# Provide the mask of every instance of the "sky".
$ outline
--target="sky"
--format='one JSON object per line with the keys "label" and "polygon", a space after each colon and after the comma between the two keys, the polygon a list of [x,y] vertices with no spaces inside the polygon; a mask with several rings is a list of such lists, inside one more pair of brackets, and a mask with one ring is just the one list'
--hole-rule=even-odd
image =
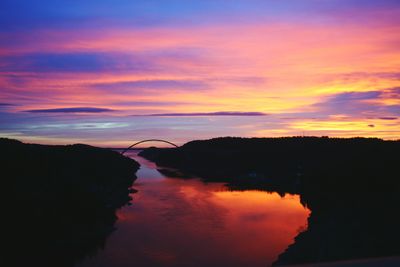
{"label": "sky", "polygon": [[204,139],[221,136],[264,137],[309,135],[339,137],[361,136],[388,139],[400,139],[400,0],[204,0],[200,1],[188,0],[80,0],[1,0],[0,5],[0,137],[14,138],[27,142],[55,144],[84,143],[102,146],[127,146],[136,141],[155,138],[174,142],[179,145],[194,139]]}

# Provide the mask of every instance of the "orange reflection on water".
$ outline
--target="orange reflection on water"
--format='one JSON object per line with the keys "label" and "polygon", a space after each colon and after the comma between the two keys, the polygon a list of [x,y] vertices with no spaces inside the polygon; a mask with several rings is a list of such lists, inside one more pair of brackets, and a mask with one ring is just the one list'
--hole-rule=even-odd
{"label": "orange reflection on water", "polygon": [[86,267],[93,266],[99,267],[158,266],[213,266],[217,267],[226,266],[268,266],[292,243],[299,231],[305,229],[308,215],[311,212],[302,206],[298,195],[288,195],[281,197],[276,193],[271,193],[259,191],[228,191],[224,184],[212,183],[204,183],[197,179],[182,179],[165,177],[155,170],[155,166],[144,159],[134,157],[142,164],[134,187],[140,191],[132,195],[133,199],[132,205],[122,208],[118,213],[117,229],[108,239],[104,250],[97,254],[94,258],[88,259],[78,266]]}
{"label": "orange reflection on water", "polygon": [[292,243],[295,236],[301,231],[306,229],[306,222],[309,215],[310,211],[301,205],[299,195],[286,195],[282,198],[279,194],[252,190],[254,191],[221,191],[213,193],[212,201],[217,205],[224,208],[228,211],[225,215],[225,226],[231,235],[225,241],[227,247],[229,245],[232,255],[240,255],[239,262],[256,266],[260,264],[260,260],[264,259],[265,263],[270,263]]}

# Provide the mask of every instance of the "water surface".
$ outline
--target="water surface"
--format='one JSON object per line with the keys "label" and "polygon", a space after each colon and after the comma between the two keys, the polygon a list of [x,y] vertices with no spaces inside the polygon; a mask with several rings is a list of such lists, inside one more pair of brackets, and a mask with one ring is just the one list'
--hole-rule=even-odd
{"label": "water surface", "polygon": [[94,256],[87,259],[77,266],[85,267],[167,266],[268,266],[293,242],[296,235],[305,228],[309,211],[301,205],[299,195],[288,195],[281,197],[276,193],[269,193],[261,191],[229,191],[223,184],[213,183],[206,184],[198,179],[182,179],[164,176],[158,172],[154,164],[138,156],[136,152],[129,152],[129,156],[138,161],[142,165],[137,174],[138,178],[133,186],[140,191],[132,195],[132,206],[126,206],[119,210],[116,231],[111,234],[106,243],[104,249]]}

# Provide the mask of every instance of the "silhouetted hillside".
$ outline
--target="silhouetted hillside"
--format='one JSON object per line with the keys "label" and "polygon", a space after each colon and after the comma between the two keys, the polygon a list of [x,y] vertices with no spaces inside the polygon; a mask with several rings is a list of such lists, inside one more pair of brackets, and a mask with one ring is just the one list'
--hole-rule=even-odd
{"label": "silhouetted hillside", "polygon": [[0,139],[1,183],[2,194],[5,198],[5,209],[2,217],[6,225],[2,239],[6,249],[5,257],[1,259],[4,266],[73,266],[75,262],[88,255],[95,253],[97,249],[103,246],[106,238],[112,230],[116,219],[115,210],[130,201],[129,194],[131,185],[136,178],[135,173],[139,167],[138,163],[113,151],[84,145],[52,146],[25,144],[15,140],[5,139]]}
{"label": "silhouetted hillside", "polygon": [[374,138],[352,138],[348,139],[307,137],[277,138],[234,138],[229,137],[200,141],[192,141],[179,148],[165,149],[151,148],[143,151],[140,155],[154,161],[160,166],[174,167],[181,171],[196,175],[208,181],[225,181],[234,189],[252,188],[278,192],[282,194],[287,192],[300,194],[302,203],[310,208],[312,213],[309,219],[309,229],[298,236],[295,243],[288,248],[280,257],[277,264],[300,263],[385,256],[400,255],[400,219],[397,212],[400,201],[400,174],[399,167],[400,141],[386,141]]}

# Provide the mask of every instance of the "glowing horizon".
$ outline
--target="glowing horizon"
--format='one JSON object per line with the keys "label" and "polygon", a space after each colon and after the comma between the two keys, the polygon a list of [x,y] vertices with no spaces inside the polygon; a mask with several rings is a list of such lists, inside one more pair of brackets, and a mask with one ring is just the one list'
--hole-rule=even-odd
{"label": "glowing horizon", "polygon": [[18,1],[5,1],[1,3],[0,76],[0,136],[14,138],[30,142],[62,144],[80,142],[105,146],[125,146],[137,140],[153,138],[164,138],[179,144],[192,140],[222,136],[263,137],[303,135],[325,135],[335,137],[361,136],[388,139],[400,139],[400,3],[391,0],[377,1],[343,0],[321,1],[234,1],[181,1],[177,0],[123,1],[117,4],[109,0],[71,4],[64,0],[37,3]]}

